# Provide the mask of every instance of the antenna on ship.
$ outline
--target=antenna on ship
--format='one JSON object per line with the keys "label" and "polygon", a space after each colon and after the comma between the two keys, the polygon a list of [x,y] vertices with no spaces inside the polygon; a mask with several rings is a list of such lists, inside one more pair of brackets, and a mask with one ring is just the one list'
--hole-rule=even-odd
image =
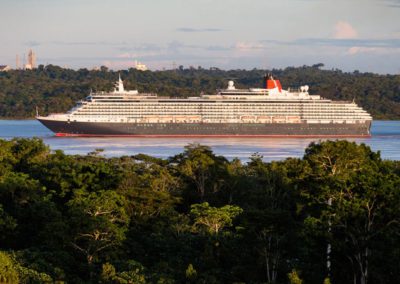
{"label": "antenna on ship", "polygon": [[114,88],[114,92],[122,93],[124,92],[124,88],[122,79],[121,78],[120,74],[119,72],[119,77],[117,82],[116,82],[114,86],[119,88],[117,89],[119,90],[115,89]]}
{"label": "antenna on ship", "polygon": [[123,92],[124,92],[123,80],[122,82],[121,77],[119,72],[119,74],[118,89],[118,91],[122,93]]}

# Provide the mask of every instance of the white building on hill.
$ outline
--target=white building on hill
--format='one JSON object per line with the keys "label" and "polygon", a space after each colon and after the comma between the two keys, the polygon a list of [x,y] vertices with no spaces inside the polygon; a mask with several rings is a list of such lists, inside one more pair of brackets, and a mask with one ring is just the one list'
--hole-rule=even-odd
{"label": "white building on hill", "polygon": [[11,70],[11,67],[7,65],[0,65],[0,72],[5,72]]}
{"label": "white building on hill", "polygon": [[148,70],[147,66],[145,64],[141,63],[136,60],[135,59],[135,64],[134,68],[141,71],[145,71]]}

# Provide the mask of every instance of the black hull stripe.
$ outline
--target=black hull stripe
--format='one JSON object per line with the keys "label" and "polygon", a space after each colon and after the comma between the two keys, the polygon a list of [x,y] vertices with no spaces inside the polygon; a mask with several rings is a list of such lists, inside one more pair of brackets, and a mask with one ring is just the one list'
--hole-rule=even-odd
{"label": "black hull stripe", "polygon": [[330,124],[282,123],[267,124],[257,123],[242,123],[238,124],[230,123],[153,123],[117,123],[95,122],[70,122],[39,119],[40,122],[59,136],[115,136],[154,137],[185,137],[189,136],[194,137],[370,137],[371,120],[364,123],[344,124],[328,123]]}

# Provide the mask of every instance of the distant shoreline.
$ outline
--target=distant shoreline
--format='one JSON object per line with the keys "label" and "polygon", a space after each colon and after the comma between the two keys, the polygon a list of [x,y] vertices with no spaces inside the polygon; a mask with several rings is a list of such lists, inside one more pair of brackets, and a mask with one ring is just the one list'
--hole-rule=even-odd
{"label": "distant shoreline", "polygon": [[22,118],[6,117],[0,117],[0,120],[19,120],[23,121],[28,120],[35,120],[35,117],[29,118]]}
{"label": "distant shoreline", "polygon": [[19,120],[32,119],[35,114],[34,107],[38,106],[40,113],[64,113],[89,94],[91,90],[112,90],[113,82],[121,75],[128,89],[136,89],[142,92],[156,93],[160,96],[179,97],[183,98],[202,94],[214,94],[216,90],[224,87],[229,79],[234,79],[238,88],[262,87],[265,74],[271,73],[284,84],[285,88],[297,89],[301,85],[307,84],[311,89],[310,94],[317,95],[330,100],[338,101],[354,102],[370,114],[375,119],[400,120],[399,104],[398,98],[400,91],[398,87],[398,75],[382,75],[366,72],[345,72],[337,69],[325,70],[322,63],[310,66],[290,67],[279,69],[266,70],[262,69],[244,70],[229,70],[182,67],[173,70],[157,71],[139,71],[135,69],[112,71],[106,69],[99,71],[85,69],[73,70],[51,65],[43,66],[35,70],[22,72],[13,70],[1,74],[0,86],[1,94],[1,115],[0,120],[15,119]]}

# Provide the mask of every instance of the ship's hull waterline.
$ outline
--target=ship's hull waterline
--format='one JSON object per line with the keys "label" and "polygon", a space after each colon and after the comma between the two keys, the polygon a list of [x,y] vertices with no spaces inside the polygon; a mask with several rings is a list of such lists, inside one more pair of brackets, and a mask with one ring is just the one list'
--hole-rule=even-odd
{"label": "ship's hull waterline", "polygon": [[256,123],[142,123],[94,122],[62,121],[39,119],[40,122],[59,136],[88,136],[139,137],[323,137],[370,137],[371,120],[363,123]]}

